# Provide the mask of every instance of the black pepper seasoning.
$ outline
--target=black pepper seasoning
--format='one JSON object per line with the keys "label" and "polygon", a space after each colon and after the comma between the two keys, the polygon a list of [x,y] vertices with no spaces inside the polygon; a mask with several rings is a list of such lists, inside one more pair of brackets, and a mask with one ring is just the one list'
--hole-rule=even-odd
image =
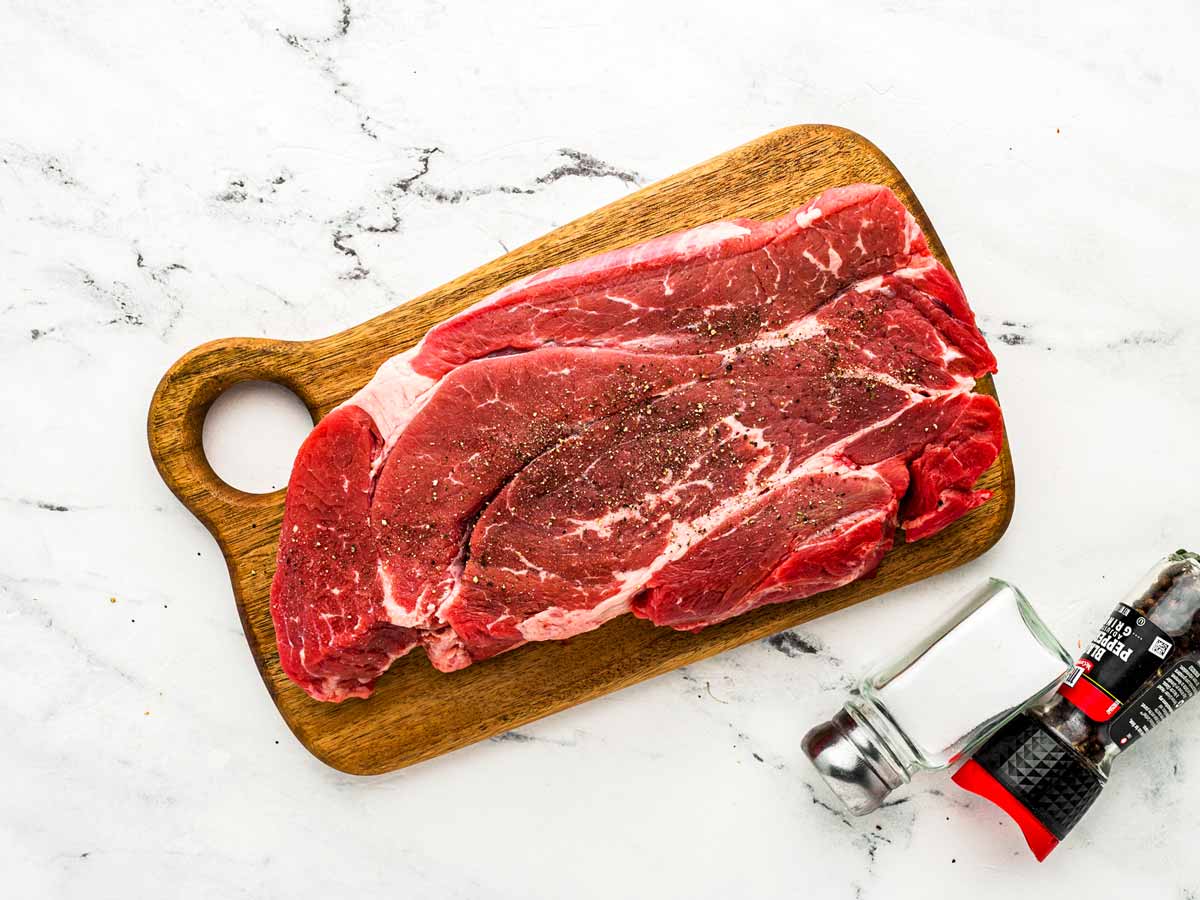
{"label": "black pepper seasoning", "polygon": [[954,776],[955,783],[1000,805],[1019,824],[1036,857],[1043,860],[1085,814],[1106,783],[1115,758],[1200,691],[1200,555],[1182,549],[1160,561],[1107,620],[1055,694],[1014,719],[997,733]]}

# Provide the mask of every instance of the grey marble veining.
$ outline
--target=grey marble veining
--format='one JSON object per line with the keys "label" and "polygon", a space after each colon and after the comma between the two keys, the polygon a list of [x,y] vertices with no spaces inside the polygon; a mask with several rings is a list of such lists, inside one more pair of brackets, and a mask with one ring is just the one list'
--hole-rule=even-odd
{"label": "grey marble veining", "polygon": [[[1200,480],[1193,476],[1200,433],[1200,297],[1191,259],[1200,241],[1195,153],[1200,127],[1197,9],[1178,0],[1149,9],[1107,1],[1080,8],[967,3],[761,2],[737,8],[690,0],[482,4],[364,0],[222,0],[189,6],[0,0],[0,272],[0,446],[0,669],[8,686],[0,703],[0,868],[12,897],[377,896],[535,898],[627,896],[889,898],[1086,890],[1182,899],[1200,896],[1191,847],[1200,824],[1200,707],[1188,707],[1127,755],[1096,808],[1046,864],[1036,865],[1003,815],[936,776],[917,780],[874,817],[846,818],[799,754],[800,735],[837,706],[857,675],[987,573],[1017,581],[1070,646],[1088,635],[1130,582],[1163,551],[1200,542]],[[277,717],[248,657],[218,548],[159,482],[144,445],[145,406],[161,372],[190,346],[226,335],[314,338],[368,318],[623,194],[776,127],[806,121],[843,123],[870,137],[903,169],[936,225],[1000,361],[999,386],[1017,470],[1018,505],[1008,536],[983,559],[957,571],[396,774],[362,781],[329,771],[302,751]]]}

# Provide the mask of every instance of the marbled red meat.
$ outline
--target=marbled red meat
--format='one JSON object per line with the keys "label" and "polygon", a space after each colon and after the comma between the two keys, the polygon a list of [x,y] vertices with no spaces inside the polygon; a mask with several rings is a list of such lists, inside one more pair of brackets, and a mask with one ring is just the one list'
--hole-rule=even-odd
{"label": "marbled red meat", "polygon": [[971,389],[996,364],[953,277],[933,259],[913,218],[886,188],[860,185],[828,191],[778,220],[719,222],[529,276],[431,330],[417,347],[387,361],[372,382],[319,424],[298,454],[289,489],[271,605],[286,673],[318,700],[365,696],[393,659],[420,644],[436,667],[449,672],[530,641],[567,638],[628,612],[669,627],[695,631],[762,605],[799,599],[872,573],[902,527],[909,541],[933,534],[990,497],[972,485],[999,454],[1003,431],[997,404]]}

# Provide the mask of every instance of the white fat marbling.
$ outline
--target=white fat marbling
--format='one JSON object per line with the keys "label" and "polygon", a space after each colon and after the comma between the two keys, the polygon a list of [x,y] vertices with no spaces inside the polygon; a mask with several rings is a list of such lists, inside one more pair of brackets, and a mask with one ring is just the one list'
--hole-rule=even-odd
{"label": "white fat marbling", "polygon": [[[1039,4],[809,2],[699,3],[695,0],[478,4],[333,0],[105,4],[0,0],[0,402],[0,677],[0,862],[5,896],[25,898],[250,897],[612,898],[629,897],[1005,898],[1085,891],[1183,900],[1200,896],[1193,841],[1200,825],[1200,703],[1131,750],[1099,805],[1045,865],[1036,865],[1003,815],[940,778],[924,778],[874,818],[848,821],[798,751],[804,728],[834,709],[853,677],[986,573],[1016,580],[1071,647],[1088,634],[1130,582],[1164,550],[1200,543],[1200,305],[1193,259],[1200,244],[1200,69],[1192,4]],[[308,756],[277,718],[247,652],[215,543],[160,483],[147,454],[143,423],[150,392],[169,363],[200,341],[236,334],[307,339],[359,322],[582,213],[775,127],[807,120],[845,124],[872,138],[905,171],[945,241],[1002,363],[998,381],[1016,461],[1019,502],[1008,537],[986,557],[958,571],[404,772],[365,781],[337,774]]]}

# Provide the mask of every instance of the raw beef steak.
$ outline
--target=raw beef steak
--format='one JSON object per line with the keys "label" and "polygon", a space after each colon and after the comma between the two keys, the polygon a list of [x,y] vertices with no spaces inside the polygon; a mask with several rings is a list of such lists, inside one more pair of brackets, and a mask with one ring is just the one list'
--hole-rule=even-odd
{"label": "raw beef steak", "polygon": [[810,596],[872,573],[902,527],[910,541],[931,535],[990,497],[971,486],[999,453],[1003,431],[997,403],[971,389],[996,364],[953,277],[933,259],[911,215],[886,188],[861,185],[831,190],[775,221],[721,221],[536,274],[514,283],[430,331],[418,346],[389,360],[370,383],[318,425],[301,448],[290,480],[271,607],[284,671],[315,699],[365,697],[392,660],[420,644],[436,667],[449,672],[530,641],[568,638],[628,611],[666,627],[695,631],[759,606]]}

